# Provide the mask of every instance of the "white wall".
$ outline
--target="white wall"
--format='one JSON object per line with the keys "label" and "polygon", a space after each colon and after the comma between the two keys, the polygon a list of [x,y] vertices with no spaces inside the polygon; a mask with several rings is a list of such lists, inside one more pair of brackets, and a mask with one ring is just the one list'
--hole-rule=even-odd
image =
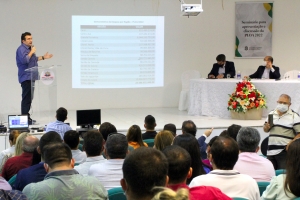
{"label": "white wall", "polygon": [[[48,51],[54,54],[53,59],[39,62],[39,66],[58,64],[64,66],[58,70],[60,77],[58,84],[58,106],[63,106],[69,109],[108,108],[154,107],[175,107],[178,103],[179,94],[181,89],[180,78],[181,73],[188,69],[199,69],[202,75],[206,76],[215,61],[216,54],[224,53],[228,60],[235,61],[236,69],[243,72],[255,70],[262,61],[258,59],[234,59],[235,31],[235,0],[224,0],[224,10],[222,6],[222,0],[203,0],[203,6],[204,12],[198,16],[188,18],[180,16],[180,2],[171,0],[75,0],[45,0],[41,1],[31,0],[11,0],[0,2],[0,39],[1,43],[0,52],[0,72],[1,76],[0,83],[0,94],[1,98],[0,111],[0,120],[6,119],[7,114],[19,113],[21,97],[21,87],[17,80],[17,69],[15,61],[15,52],[20,43],[20,34],[29,30],[33,35],[33,40],[39,56]],[[165,86],[161,88],[123,89],[71,89],[71,15],[130,15],[134,16],[153,15],[165,16]],[[274,64],[279,66],[284,71],[299,68],[298,48],[300,42],[298,34],[300,30],[299,21],[300,14],[298,11],[300,0],[274,0],[273,27],[273,50]],[[197,3],[197,0],[186,0],[186,3]]]}

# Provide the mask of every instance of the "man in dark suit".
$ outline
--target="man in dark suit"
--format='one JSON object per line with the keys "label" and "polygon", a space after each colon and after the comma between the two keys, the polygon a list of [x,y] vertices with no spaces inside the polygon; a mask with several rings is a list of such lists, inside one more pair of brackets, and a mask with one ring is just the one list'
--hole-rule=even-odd
{"label": "man in dark suit", "polygon": [[259,66],[256,72],[248,77],[252,78],[256,78],[261,79],[259,78],[268,79],[279,79],[280,77],[280,72],[279,67],[274,66],[273,63],[273,58],[270,56],[266,56],[264,59],[264,66]]}
{"label": "man in dark suit", "polygon": [[227,78],[227,74],[230,74],[230,77],[233,78],[234,78],[235,74],[235,67],[233,62],[227,61],[226,62],[226,58],[224,54],[221,54],[216,57],[217,63],[214,63],[213,67],[211,71],[208,75],[208,78],[215,78],[219,79],[223,78]]}

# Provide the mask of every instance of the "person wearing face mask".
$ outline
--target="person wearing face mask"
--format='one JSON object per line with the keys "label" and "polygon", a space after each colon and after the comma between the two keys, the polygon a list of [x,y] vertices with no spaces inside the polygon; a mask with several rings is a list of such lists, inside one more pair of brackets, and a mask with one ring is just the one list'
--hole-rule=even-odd
{"label": "person wearing face mask", "polygon": [[231,78],[234,78],[235,74],[235,67],[233,62],[227,61],[226,62],[226,58],[224,54],[221,54],[216,57],[217,63],[214,63],[212,69],[208,75],[208,78],[215,79],[215,78],[218,79],[227,78],[227,75],[230,75]]}
{"label": "person wearing face mask", "polygon": [[[280,77],[280,71],[279,67],[274,66],[273,63],[273,58],[271,56],[267,56],[264,58],[264,62],[263,65],[259,66],[256,72],[249,76],[249,77],[250,78],[265,79],[279,79]],[[249,78],[248,77],[244,77],[247,78]]]}
{"label": "person wearing face mask", "polygon": [[275,170],[280,169],[286,169],[286,164],[287,146],[295,137],[299,137],[300,131],[300,118],[297,113],[290,109],[291,101],[290,96],[286,94],[282,94],[278,99],[276,109],[270,112],[273,116],[273,120],[272,125],[270,125],[268,117],[263,127],[264,132],[269,133],[269,139],[268,144],[267,157],[272,163],[275,169]]}

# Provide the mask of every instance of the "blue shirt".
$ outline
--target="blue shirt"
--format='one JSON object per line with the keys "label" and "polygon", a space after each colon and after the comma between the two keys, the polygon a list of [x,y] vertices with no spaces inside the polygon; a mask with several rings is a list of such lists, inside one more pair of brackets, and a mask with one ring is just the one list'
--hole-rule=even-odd
{"label": "blue shirt", "polygon": [[57,132],[61,137],[63,141],[64,133],[68,131],[73,129],[69,126],[70,125],[63,123],[65,122],[59,121],[58,120],[54,122],[48,124],[46,129],[46,133],[52,131],[54,131]]}
{"label": "blue shirt", "polygon": [[21,170],[17,173],[16,181],[13,187],[14,189],[22,191],[27,184],[39,182],[44,180],[44,178],[47,174],[47,173],[44,167],[44,163],[43,162],[40,162],[40,163],[29,167]]}
{"label": "blue shirt", "polygon": [[[38,61],[38,57],[34,54],[29,58],[28,54],[30,53],[30,47],[22,43],[18,48],[16,52],[16,61],[18,69],[18,77],[19,83],[21,83],[27,80],[31,80],[31,72],[25,71],[27,69],[38,66],[37,61]],[[38,73],[36,70],[33,75],[33,80],[37,80],[38,78]]]}

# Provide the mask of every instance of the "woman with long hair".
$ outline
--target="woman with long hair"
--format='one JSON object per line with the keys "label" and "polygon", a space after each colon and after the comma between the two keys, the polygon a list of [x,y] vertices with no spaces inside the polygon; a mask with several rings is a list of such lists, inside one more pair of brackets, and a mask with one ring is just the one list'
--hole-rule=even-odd
{"label": "woman with long hair", "polygon": [[160,131],[155,137],[154,142],[154,148],[155,148],[161,151],[166,147],[171,145],[174,139],[174,137],[171,131],[166,130],[162,130],[164,131]]}
{"label": "woman with long hair", "polygon": [[292,142],[289,146],[287,153],[286,173],[273,177],[271,181],[269,186],[266,189],[262,195],[262,199],[269,200],[295,199],[296,197],[300,197],[300,143],[300,139],[296,139],[296,140]]}
{"label": "woman with long hair", "polygon": [[191,166],[193,170],[192,172],[192,176],[188,179],[187,180],[187,184],[189,184],[193,178],[198,176],[201,175],[206,174],[210,171],[208,167],[204,166],[203,165],[201,158],[200,150],[197,139],[192,135],[187,133],[175,137],[175,138],[172,145],[177,145],[183,148],[188,151],[191,157]]}
{"label": "woman with long hair", "polygon": [[148,147],[148,145],[147,144],[143,142],[142,137],[142,133],[140,127],[137,125],[132,125],[128,130],[126,137],[128,142],[128,145],[133,147],[134,149],[138,148],[142,146],[144,146]]}
{"label": "woman with long hair", "polygon": [[24,132],[20,134],[16,141],[15,150],[15,156],[18,156],[22,154],[23,152],[22,148],[23,142],[23,141],[26,137],[31,135],[31,134],[27,132]]}

